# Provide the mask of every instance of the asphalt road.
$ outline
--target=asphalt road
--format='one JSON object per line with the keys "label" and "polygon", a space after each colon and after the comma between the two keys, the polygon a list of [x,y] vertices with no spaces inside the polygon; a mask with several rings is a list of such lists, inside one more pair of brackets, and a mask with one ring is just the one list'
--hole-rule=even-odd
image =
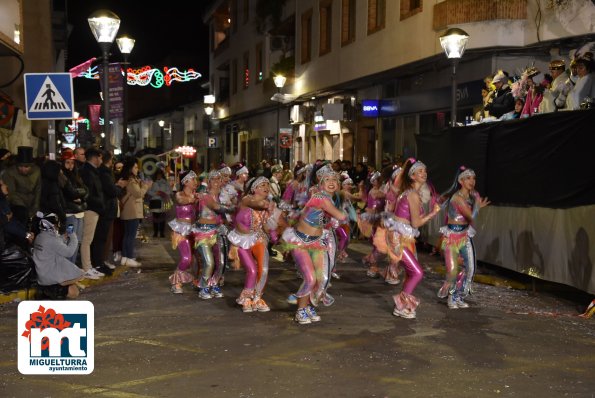
{"label": "asphalt road", "polygon": [[271,312],[244,314],[235,302],[243,283],[243,271],[226,272],[225,298],[203,300],[189,287],[183,295],[171,295],[167,278],[174,268],[176,256],[164,239],[141,244],[139,252],[143,266],[140,274],[133,270],[119,270],[116,276],[86,288],[80,299],[92,301],[95,308],[95,371],[87,376],[23,376],[17,370],[17,303],[0,306],[0,397],[326,397],[595,397],[595,320],[578,318],[578,301],[543,292],[533,292],[477,283],[468,309],[449,310],[436,294],[442,280],[438,258],[419,253],[427,275],[415,292],[422,302],[415,321],[392,316],[392,295],[401,289],[367,277],[360,258],[370,249],[365,243],[352,244],[348,263],[340,265],[341,280],[333,280],[331,292],[337,300],[333,306],[320,309],[321,323],[301,326],[292,321],[295,307],[286,303],[285,298],[300,285],[292,265],[272,262],[268,285],[264,297],[272,308]]}

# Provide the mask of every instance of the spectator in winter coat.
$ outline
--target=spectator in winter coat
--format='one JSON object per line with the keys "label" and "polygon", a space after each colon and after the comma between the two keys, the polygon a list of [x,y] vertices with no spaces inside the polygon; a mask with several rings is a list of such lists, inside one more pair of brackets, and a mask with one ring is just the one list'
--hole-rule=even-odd
{"label": "spectator in winter coat", "polygon": [[8,200],[10,204],[13,215],[20,223],[28,228],[30,220],[39,208],[41,189],[41,179],[39,167],[33,163],[33,148],[21,146],[18,150],[16,158],[16,164],[8,168],[4,173],[2,178],[8,188]]}
{"label": "spectator in winter coat", "polygon": [[76,298],[80,294],[76,283],[83,278],[83,271],[67,259],[72,256],[78,245],[78,241],[75,233],[63,235],[59,235],[59,218],[53,213],[45,214],[37,212],[37,235],[34,242],[33,259],[35,264],[38,281],[42,291],[52,298]]}
{"label": "spectator in winter coat", "polygon": [[503,72],[499,72],[493,77],[492,83],[495,87],[495,89],[492,93],[490,102],[485,106],[485,110],[489,111],[490,115],[499,118],[504,114],[513,110],[514,108],[515,100],[511,92],[511,89],[508,84],[508,77]]}
{"label": "spectator in winter coat", "polygon": [[[88,189],[80,177],[78,169],[75,164],[76,161],[72,150],[65,150],[62,154],[62,171],[64,175],[68,180],[72,189],[63,189],[66,206],[65,205],[66,219],[66,225],[73,225],[74,232],[77,236],[79,243],[82,242],[83,236],[84,213],[87,208]],[[74,254],[69,260],[74,263],[76,263],[79,249],[78,246]]]}

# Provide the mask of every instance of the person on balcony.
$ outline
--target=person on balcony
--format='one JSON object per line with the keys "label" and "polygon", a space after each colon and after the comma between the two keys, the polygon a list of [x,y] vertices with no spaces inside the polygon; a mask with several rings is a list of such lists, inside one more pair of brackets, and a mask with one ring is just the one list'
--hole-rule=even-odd
{"label": "person on balcony", "polygon": [[485,110],[489,111],[490,116],[498,118],[504,114],[513,110],[515,100],[511,92],[511,89],[508,84],[508,77],[500,70],[491,81],[495,88],[491,95],[490,102],[485,106]]}

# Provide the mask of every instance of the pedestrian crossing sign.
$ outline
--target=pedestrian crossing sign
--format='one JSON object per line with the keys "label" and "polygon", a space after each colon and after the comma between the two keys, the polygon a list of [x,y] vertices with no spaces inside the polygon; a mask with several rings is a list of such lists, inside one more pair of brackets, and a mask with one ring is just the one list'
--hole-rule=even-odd
{"label": "pedestrian crossing sign", "polygon": [[72,79],[70,73],[28,73],[24,75],[25,89],[25,96],[27,108],[27,119],[32,120],[41,120],[70,119],[74,118],[74,101]]}

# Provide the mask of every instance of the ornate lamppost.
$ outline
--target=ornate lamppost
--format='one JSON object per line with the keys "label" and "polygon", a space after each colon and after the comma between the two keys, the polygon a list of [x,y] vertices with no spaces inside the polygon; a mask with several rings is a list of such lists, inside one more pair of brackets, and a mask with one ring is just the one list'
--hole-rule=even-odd
{"label": "ornate lamppost", "polygon": [[[277,125],[275,135],[275,160],[278,164],[279,161],[280,145],[279,139],[280,121],[279,122],[280,116],[280,111],[281,103],[279,100],[277,103]],[[277,88],[277,92],[280,94],[282,89],[286,82],[286,77],[282,75],[276,75],[273,79],[274,83]]]}
{"label": "ornate lamppost", "polygon": [[102,51],[103,71],[103,80],[102,91],[104,106],[104,132],[106,141],[105,150],[112,151],[111,142],[110,125],[109,108],[110,104],[109,97],[109,81],[108,77],[109,57],[109,51],[117,33],[120,25],[120,18],[114,13],[108,10],[98,10],[89,16],[88,21],[91,30]]}
{"label": "ornate lamppost", "polygon": [[457,28],[451,28],[446,31],[439,39],[442,47],[448,59],[452,59],[452,90],[451,115],[450,124],[453,128],[456,124],[457,100],[456,95],[457,90],[456,73],[456,69],[459,59],[462,58],[464,52],[469,38],[469,36],[464,30]]}
{"label": "ornate lamppost", "polygon": [[[131,38],[126,35],[122,35],[116,39],[117,44],[119,49],[123,56],[124,62],[123,62],[125,74],[124,72],[123,100],[124,102],[123,113],[123,117],[122,124],[123,132],[126,136],[126,138],[123,142],[129,142],[128,131],[128,125],[127,121],[128,117],[128,89],[127,78],[128,74],[127,70],[129,63],[128,58],[134,47],[135,43],[135,39]],[[122,148],[123,152],[127,152],[129,148]]]}
{"label": "ornate lamppost", "polygon": [[206,144],[206,163],[204,171],[209,172],[210,168],[210,159],[209,155],[210,149],[210,137],[211,123],[211,119],[214,109],[214,104],[216,99],[214,95],[204,95],[204,111],[207,117],[207,123]]}

